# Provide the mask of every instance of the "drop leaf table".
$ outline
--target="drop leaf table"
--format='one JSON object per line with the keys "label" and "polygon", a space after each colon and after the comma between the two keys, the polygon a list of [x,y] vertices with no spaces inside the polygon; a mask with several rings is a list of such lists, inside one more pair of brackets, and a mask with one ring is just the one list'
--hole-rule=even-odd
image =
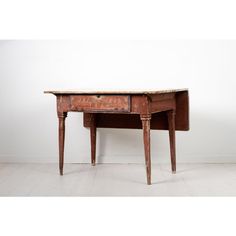
{"label": "drop leaf table", "polygon": [[143,136],[145,159],[147,179],[147,184],[151,185],[151,167],[150,144],[150,129],[159,130],[169,130],[170,151],[172,172],[176,173],[175,130],[185,131],[189,130],[189,102],[187,89],[176,89],[174,90],[137,91],[78,91],[74,90],[56,91],[45,91],[45,93],[50,93],[56,95],[57,105],[57,113],[59,121],[59,164],[60,174],[63,175],[64,155],[65,121],[68,112],[83,112],[84,127],[90,128],[91,150],[91,163],[95,166],[96,154],[96,128],[116,128],[139,129],[143,129]]}

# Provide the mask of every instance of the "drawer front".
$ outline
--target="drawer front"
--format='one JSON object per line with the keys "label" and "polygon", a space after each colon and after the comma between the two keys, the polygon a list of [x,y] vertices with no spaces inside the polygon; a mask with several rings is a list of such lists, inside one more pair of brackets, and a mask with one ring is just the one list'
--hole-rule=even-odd
{"label": "drawer front", "polygon": [[130,110],[130,97],[126,95],[75,95],[71,95],[71,100],[70,98],[71,104],[71,110],[74,111],[80,111],[109,112],[129,112]]}

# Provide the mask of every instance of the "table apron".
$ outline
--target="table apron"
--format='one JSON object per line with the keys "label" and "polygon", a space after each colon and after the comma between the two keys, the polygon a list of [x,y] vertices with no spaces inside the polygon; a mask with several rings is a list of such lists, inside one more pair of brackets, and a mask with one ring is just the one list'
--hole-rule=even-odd
{"label": "table apron", "polygon": [[95,112],[130,112],[130,96],[126,95],[65,95],[63,96],[59,96],[58,99],[58,110],[69,111]]}

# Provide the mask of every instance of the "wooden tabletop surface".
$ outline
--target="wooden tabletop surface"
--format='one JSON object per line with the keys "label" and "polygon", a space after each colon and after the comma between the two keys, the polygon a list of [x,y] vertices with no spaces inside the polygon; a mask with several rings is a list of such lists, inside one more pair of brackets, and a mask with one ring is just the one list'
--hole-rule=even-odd
{"label": "wooden tabletop surface", "polygon": [[52,90],[44,91],[44,93],[49,93],[57,95],[57,94],[61,95],[59,94],[92,94],[90,95],[95,94],[156,94],[169,93],[178,92],[187,91],[189,90],[185,88],[183,89],[176,89],[158,90],[147,90],[141,91],[143,90],[124,91],[117,90],[111,91],[113,90],[105,91],[98,91],[80,90]]}

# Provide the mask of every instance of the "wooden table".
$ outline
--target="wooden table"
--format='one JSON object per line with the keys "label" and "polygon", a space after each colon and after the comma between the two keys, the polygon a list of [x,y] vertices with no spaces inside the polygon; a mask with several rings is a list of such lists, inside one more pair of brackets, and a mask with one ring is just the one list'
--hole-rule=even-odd
{"label": "wooden table", "polygon": [[135,91],[54,91],[45,91],[45,93],[50,93],[55,95],[57,100],[57,113],[59,120],[59,164],[60,174],[63,175],[64,155],[65,121],[68,112],[83,112],[84,127],[90,127],[91,151],[91,163],[95,166],[96,154],[96,128],[118,128],[139,129],[143,129],[143,136],[146,168],[147,180],[147,184],[151,185],[151,168],[150,145],[150,129],[159,130],[169,130],[170,151],[171,159],[172,172],[176,173],[175,130],[189,131],[189,110],[188,89],[179,89],[177,90]]}

